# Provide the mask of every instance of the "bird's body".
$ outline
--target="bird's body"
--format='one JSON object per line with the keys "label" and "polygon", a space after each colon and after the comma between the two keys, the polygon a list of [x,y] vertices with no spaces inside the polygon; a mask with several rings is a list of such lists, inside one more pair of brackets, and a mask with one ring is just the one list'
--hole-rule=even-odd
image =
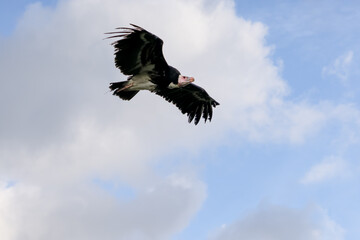
{"label": "bird's body", "polygon": [[153,91],[155,90],[157,85],[152,82],[151,79],[147,73],[141,73],[134,76],[130,79],[128,81],[129,84],[132,85],[129,89],[130,90],[136,90],[134,91],[145,90]]}
{"label": "bird's body", "polygon": [[148,90],[161,96],[168,101],[173,103],[181,110],[183,114],[187,114],[190,122],[195,118],[195,124],[197,124],[202,116],[206,120],[211,120],[212,116],[212,108],[219,104],[207,94],[205,90],[200,87],[193,84],[194,78],[190,77],[182,76],[176,68],[168,65],[163,55],[162,48],[163,42],[160,38],[138,26],[131,24],[134,28],[117,28],[121,31],[108,33],[113,35],[108,38],[115,38],[120,37],[120,39],[113,43],[115,50],[115,64],[121,71],[125,75],[129,76],[127,81],[110,83],[110,88],[114,94],[124,100],[130,100],[141,90]]}

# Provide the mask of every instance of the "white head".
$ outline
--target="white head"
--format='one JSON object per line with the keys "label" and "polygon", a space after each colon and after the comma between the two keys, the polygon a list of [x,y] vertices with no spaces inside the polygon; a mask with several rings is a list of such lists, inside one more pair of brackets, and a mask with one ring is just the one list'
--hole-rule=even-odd
{"label": "white head", "polygon": [[178,80],[178,87],[183,87],[191,83],[192,82],[194,82],[194,78],[192,77],[183,76],[180,74],[179,73]]}

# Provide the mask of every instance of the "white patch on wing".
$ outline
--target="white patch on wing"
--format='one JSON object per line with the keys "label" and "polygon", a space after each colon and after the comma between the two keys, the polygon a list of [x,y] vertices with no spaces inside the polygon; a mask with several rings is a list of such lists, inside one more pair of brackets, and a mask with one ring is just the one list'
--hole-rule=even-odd
{"label": "white patch on wing", "polygon": [[168,86],[169,89],[179,88],[179,86],[178,85],[173,83],[172,81]]}
{"label": "white patch on wing", "polygon": [[155,90],[156,86],[155,84],[150,81],[151,79],[147,73],[141,73],[137,75],[136,75],[131,78],[130,83],[133,83],[133,86],[129,89],[134,90],[148,90],[152,91]]}
{"label": "white patch on wing", "polygon": [[[139,50],[138,51],[137,57],[136,60],[136,64],[134,64],[134,66],[129,70],[132,71],[133,71],[138,68],[141,68],[141,70],[139,70],[143,72],[147,70],[145,70],[141,60],[141,58],[144,47],[149,41],[144,38],[145,34],[143,32],[141,35],[140,33],[140,38],[143,42]],[[146,65],[145,68],[147,67]]]}
{"label": "white patch on wing", "polygon": [[[144,67],[142,62],[141,59],[142,53],[143,55],[144,46],[148,44],[149,42],[145,37],[145,33],[141,33],[140,36],[140,38],[143,42],[141,46],[141,48],[139,52],[137,53],[139,53],[137,59],[137,61],[143,68]],[[142,70],[140,71],[144,71],[142,67]]]}

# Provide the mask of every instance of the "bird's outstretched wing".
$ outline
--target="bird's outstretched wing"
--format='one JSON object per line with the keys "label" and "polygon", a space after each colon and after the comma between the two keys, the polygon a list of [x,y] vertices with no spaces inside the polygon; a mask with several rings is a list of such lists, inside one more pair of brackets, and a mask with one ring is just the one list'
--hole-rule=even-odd
{"label": "bird's outstretched wing", "polygon": [[129,24],[134,28],[127,28],[123,27],[115,28],[120,30],[118,31],[105,33],[113,35],[107,38],[117,38],[122,38],[112,43],[115,48],[115,66],[120,69],[123,74],[128,75],[135,75],[144,72],[152,72],[162,74],[162,72],[168,66],[162,52],[163,41],[158,37],[142,28],[133,24]]}
{"label": "bird's outstretched wing", "polygon": [[195,118],[194,122],[196,126],[197,125],[202,116],[205,120],[205,123],[207,120],[211,121],[212,117],[212,107],[216,107],[219,103],[209,96],[207,92],[202,88],[192,83],[184,87],[171,89],[159,89],[155,91],[156,94],[161,96],[169,102],[173,103],[180,109],[183,114],[187,114],[189,123]]}

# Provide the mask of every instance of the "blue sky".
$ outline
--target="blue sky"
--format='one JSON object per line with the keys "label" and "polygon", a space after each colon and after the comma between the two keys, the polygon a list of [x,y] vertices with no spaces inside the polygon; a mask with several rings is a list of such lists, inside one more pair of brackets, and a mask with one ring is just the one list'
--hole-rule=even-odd
{"label": "blue sky", "polygon": [[[76,239],[257,239],[355,240],[360,238],[358,211],[360,195],[359,183],[360,125],[359,97],[360,3],[356,1],[217,1],[213,0],[133,1],[98,0],[40,1],[0,2],[0,48],[1,108],[4,116],[0,122],[0,229],[8,229],[0,233],[0,239]],[[138,24],[164,39],[164,53],[169,62],[180,70],[194,75],[197,82],[222,104],[215,109],[213,122],[196,126],[188,125],[185,118],[176,108],[150,93],[139,95],[130,102],[123,102],[107,93],[107,84],[122,78],[113,63],[113,49],[101,34],[118,26],[125,26],[130,22]],[[178,37],[184,34],[192,38]]]}

